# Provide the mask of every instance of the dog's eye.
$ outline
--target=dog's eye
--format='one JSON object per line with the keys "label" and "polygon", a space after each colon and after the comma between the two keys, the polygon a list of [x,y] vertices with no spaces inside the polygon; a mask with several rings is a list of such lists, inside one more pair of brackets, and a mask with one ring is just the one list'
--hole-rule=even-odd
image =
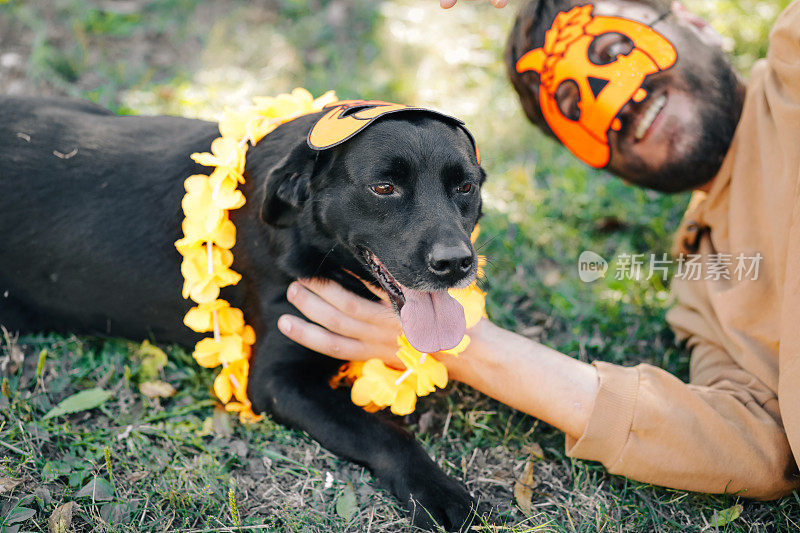
{"label": "dog's eye", "polygon": [[370,186],[370,188],[373,192],[379,195],[391,195],[394,191],[394,186],[388,183],[382,183],[374,185]]}
{"label": "dog's eye", "polygon": [[468,182],[463,184],[457,188],[458,192],[463,193],[468,193],[471,191],[472,187],[472,183]]}

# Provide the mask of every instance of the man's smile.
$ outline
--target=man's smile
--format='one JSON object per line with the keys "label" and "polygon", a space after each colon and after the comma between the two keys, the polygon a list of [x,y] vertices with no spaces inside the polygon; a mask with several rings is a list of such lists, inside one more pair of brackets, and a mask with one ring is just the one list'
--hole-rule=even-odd
{"label": "man's smile", "polygon": [[662,94],[654,98],[650,98],[649,105],[645,106],[637,123],[634,134],[634,138],[636,142],[642,141],[653,127],[656,120],[660,115],[667,102],[667,94]]}

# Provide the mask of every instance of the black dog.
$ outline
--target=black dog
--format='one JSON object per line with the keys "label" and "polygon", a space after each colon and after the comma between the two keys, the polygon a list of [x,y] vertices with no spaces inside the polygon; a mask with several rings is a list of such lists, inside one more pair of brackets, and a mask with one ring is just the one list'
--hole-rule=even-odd
{"label": "black dog", "polygon": [[[372,296],[350,273],[380,282],[401,307],[404,290],[439,291],[474,280],[477,256],[468,238],[481,212],[480,188],[485,176],[477,161],[473,142],[460,126],[435,114],[401,112],[383,117],[344,144],[322,151],[311,150],[305,138],[321,113],[304,116],[280,126],[249,151],[246,162],[245,206],[230,213],[238,231],[232,269],[244,275],[239,285],[222,289],[221,297],[242,310],[257,334],[247,393],[256,411],[267,411],[277,419],[309,433],[330,450],[368,467],[395,495],[414,506],[414,523],[430,528],[432,519],[451,530],[466,527],[473,502],[463,486],[443,473],[408,433],[352,404],[347,390],[332,390],[327,383],[341,363],[294,344],[277,330],[276,319],[283,313],[297,313],[284,296],[289,283],[300,276],[331,279],[364,296]],[[185,177],[210,170],[191,161],[190,153],[207,151],[218,134],[216,123],[172,117],[117,116],[91,103],[58,99],[0,98],[0,324],[17,331],[55,330],[143,338],[192,346],[202,337],[181,323],[192,302],[181,298],[180,256],[173,245],[181,236],[183,184]]]}

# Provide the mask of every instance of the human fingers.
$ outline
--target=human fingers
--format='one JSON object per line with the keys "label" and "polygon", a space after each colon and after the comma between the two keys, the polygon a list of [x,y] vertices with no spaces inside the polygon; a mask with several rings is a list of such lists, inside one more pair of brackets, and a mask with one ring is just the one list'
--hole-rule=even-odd
{"label": "human fingers", "polygon": [[[383,324],[381,320],[370,316],[368,321],[356,317],[358,313],[348,314],[315,292],[300,283],[292,283],[287,291],[287,299],[304,315],[310,320],[337,334],[366,342],[376,342],[382,344],[390,344],[397,335],[394,325],[397,321],[393,319],[387,324]],[[315,289],[320,289],[315,284]],[[336,303],[341,305],[341,301]]]}
{"label": "human fingers", "polygon": [[365,350],[364,344],[360,341],[334,333],[318,325],[306,321],[298,317],[287,314],[280,317],[277,324],[279,331],[292,340],[316,352],[339,359],[356,361],[369,359],[376,356],[370,351]]}
{"label": "human fingers", "polygon": [[[355,319],[385,326],[389,324],[395,325],[397,320],[388,301],[375,302],[362,297],[346,289],[336,282],[311,279],[301,279],[297,282],[317,295],[346,315]],[[372,291],[377,295],[382,296],[379,292]]]}

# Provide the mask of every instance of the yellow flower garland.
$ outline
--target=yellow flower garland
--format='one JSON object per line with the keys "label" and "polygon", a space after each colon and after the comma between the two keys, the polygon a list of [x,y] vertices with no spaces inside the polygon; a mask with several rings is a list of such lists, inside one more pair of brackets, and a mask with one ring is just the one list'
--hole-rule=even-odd
{"label": "yellow flower garland", "polygon": [[251,108],[242,112],[227,111],[219,124],[220,136],[211,143],[211,153],[193,153],[192,159],[203,166],[215,167],[210,175],[192,175],[185,180],[186,194],[181,202],[185,218],[182,224],[184,237],[176,242],[175,246],[183,257],[181,271],[185,280],[182,293],[184,298],[191,298],[197,305],[186,314],[184,322],[190,329],[202,333],[213,332],[213,336],[197,342],[193,355],[198,364],[208,368],[223,367],[214,382],[214,392],[229,411],[239,412],[241,421],[257,421],[260,417],[254,413],[246,394],[251,348],[255,341],[254,330],[244,322],[243,312],[219,297],[220,288],[236,284],[242,276],[230,269],[234,258],[231,251],[236,239],[236,228],[227,213],[244,205],[245,197],[236,187],[244,182],[243,174],[248,145],[255,146],[261,139],[280,125],[305,114],[321,111],[325,105],[338,101],[332,90],[316,100],[306,89],[297,88],[290,94],[282,94],[276,97],[258,97]]}
{"label": "yellow flower garland", "polygon": [[[195,174],[187,178],[182,206],[185,217],[182,226],[184,237],[174,244],[183,258],[181,269],[184,280],[182,295],[198,304],[187,312],[183,323],[195,332],[214,334],[196,343],[193,356],[199,365],[208,368],[223,367],[214,382],[214,392],[228,411],[238,412],[242,422],[256,421],[262,418],[253,412],[246,393],[250,358],[255,336],[253,329],[245,323],[243,313],[219,297],[220,288],[237,284],[242,275],[230,269],[233,262],[232,248],[236,240],[236,230],[228,212],[245,204],[245,198],[237,186],[244,183],[243,175],[247,150],[280,125],[303,115],[319,111],[338,100],[332,90],[316,99],[305,89],[298,88],[290,93],[272,97],[256,97],[252,108],[239,112],[227,111],[219,124],[220,137],[211,142],[211,152],[191,154],[192,159],[199,164],[214,168],[210,175]],[[377,359],[343,365],[338,375],[331,379],[331,386],[336,387],[343,381],[352,383],[351,400],[371,412],[389,406],[394,414],[403,415],[413,412],[417,399],[445,386],[448,380],[446,367],[431,355],[418,352],[402,334],[398,339],[398,356],[406,368],[405,372],[391,369]],[[468,328],[473,327],[484,315],[484,293],[474,284],[464,289],[450,289],[450,293],[464,308]],[[466,335],[460,344],[445,353],[460,354],[470,342]]]}

